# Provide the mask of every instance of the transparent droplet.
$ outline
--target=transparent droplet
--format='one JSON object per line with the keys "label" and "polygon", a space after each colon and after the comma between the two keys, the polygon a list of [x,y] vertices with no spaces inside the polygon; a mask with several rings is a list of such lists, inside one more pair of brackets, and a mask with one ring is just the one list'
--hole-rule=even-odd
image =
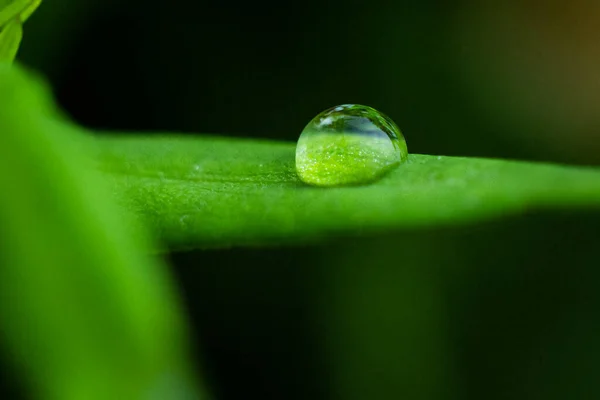
{"label": "transparent droplet", "polygon": [[335,107],[320,113],[304,128],[299,138],[296,151],[296,168],[299,178],[306,183],[319,186],[336,186],[368,183],[380,177],[385,173],[407,159],[407,149],[405,140],[396,124],[388,116],[370,107],[350,104]]}

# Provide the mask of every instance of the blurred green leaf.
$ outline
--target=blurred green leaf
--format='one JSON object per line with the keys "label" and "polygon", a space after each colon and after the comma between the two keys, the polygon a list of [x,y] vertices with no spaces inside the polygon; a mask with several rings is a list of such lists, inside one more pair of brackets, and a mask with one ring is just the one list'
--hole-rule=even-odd
{"label": "blurred green leaf", "polygon": [[298,180],[294,167],[294,143],[206,137],[179,137],[171,135],[162,137],[104,137],[97,140],[99,167],[111,179],[113,190],[123,203],[147,220],[167,244],[174,248],[219,246],[308,240],[335,235],[352,235],[408,227],[451,225],[499,217],[535,209],[600,207],[600,169],[486,159],[410,155],[409,160],[373,184],[353,187],[323,188],[309,187]]}
{"label": "blurred green leaf", "polygon": [[0,0],[0,62],[12,62],[17,54],[22,38],[22,25],[41,4],[41,0]]}
{"label": "blurred green leaf", "polygon": [[24,2],[29,4],[22,10],[20,14],[20,18],[21,22],[25,22],[41,4],[42,0],[28,0]]}
{"label": "blurred green leaf", "polygon": [[90,165],[89,150],[90,137],[83,131],[61,121],[41,80],[14,66],[2,65],[0,70],[0,309],[1,332],[6,354],[22,372],[36,399],[182,399],[197,398],[193,375],[187,357],[185,325],[165,265],[146,255],[150,243],[143,233],[133,228],[126,213],[111,202],[103,180]]}
{"label": "blurred green leaf", "polygon": [[25,22],[40,5],[43,0],[0,0],[0,27],[10,21],[15,19],[20,21],[21,23]]}
{"label": "blurred green leaf", "polygon": [[12,62],[15,58],[21,42],[23,33],[22,30],[22,25],[41,4],[41,0],[0,0],[0,62]]}
{"label": "blurred green leaf", "polygon": [[20,21],[16,20],[12,20],[5,25],[0,32],[0,62],[12,62],[16,55],[22,39],[22,25]]}

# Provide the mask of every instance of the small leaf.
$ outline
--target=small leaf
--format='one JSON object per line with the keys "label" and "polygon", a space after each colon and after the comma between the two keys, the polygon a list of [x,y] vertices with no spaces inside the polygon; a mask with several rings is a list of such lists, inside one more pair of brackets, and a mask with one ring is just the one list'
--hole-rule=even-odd
{"label": "small leaf", "polygon": [[147,137],[103,137],[98,139],[98,167],[111,179],[113,190],[123,203],[143,217],[171,248],[180,248],[275,243],[285,241],[302,241],[335,235],[357,235],[401,228],[459,224],[520,213],[533,209],[593,207],[600,210],[600,169],[501,160],[420,155],[412,154],[407,161],[375,183],[362,186],[333,188],[314,188],[301,183],[294,172],[294,143],[207,137],[180,137],[170,135]]}
{"label": "small leaf", "polygon": [[41,4],[41,0],[0,0],[0,62],[12,62],[15,58],[17,53],[23,36],[22,25]]}
{"label": "small leaf", "polygon": [[23,9],[23,10],[20,14],[20,18],[21,22],[25,22],[41,4],[42,0],[30,0],[28,1],[29,5]]}
{"label": "small leaf", "polygon": [[22,23],[26,21],[31,15],[41,4],[42,0],[0,0],[0,28],[2,26],[11,20],[18,20]]}
{"label": "small leaf", "polygon": [[12,62],[15,58],[19,48],[22,38],[22,25],[20,21],[16,20],[9,21],[0,32],[0,62]]}

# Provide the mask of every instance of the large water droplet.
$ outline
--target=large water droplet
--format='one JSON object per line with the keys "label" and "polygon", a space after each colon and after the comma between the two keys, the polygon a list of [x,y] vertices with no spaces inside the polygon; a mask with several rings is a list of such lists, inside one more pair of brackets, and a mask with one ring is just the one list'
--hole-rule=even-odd
{"label": "large water droplet", "polygon": [[337,186],[367,183],[378,178],[391,169],[407,159],[407,149],[405,140],[396,124],[384,114],[370,107],[359,105],[342,105],[325,111],[316,116],[303,130],[298,141],[296,152],[296,168],[299,178],[306,183],[319,186]]}

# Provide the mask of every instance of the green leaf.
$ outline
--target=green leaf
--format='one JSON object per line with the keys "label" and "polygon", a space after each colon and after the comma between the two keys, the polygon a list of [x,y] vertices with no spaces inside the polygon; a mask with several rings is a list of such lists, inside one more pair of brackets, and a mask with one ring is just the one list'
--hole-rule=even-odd
{"label": "green leaf", "polygon": [[41,4],[41,0],[0,0],[0,62],[12,62],[15,58],[17,53],[23,36],[22,25]]}
{"label": "green leaf", "polygon": [[0,0],[0,28],[2,26],[11,20],[17,19],[22,23],[26,21],[31,15],[41,4],[42,0]]}
{"label": "green leaf", "polygon": [[11,62],[14,60],[20,45],[22,38],[22,25],[20,21],[16,20],[9,21],[0,32],[0,62]]}
{"label": "green leaf", "polygon": [[185,325],[167,268],[159,260],[146,256],[151,245],[146,235],[135,228],[127,213],[112,203],[105,183],[91,165],[90,150],[91,137],[85,132],[65,122],[48,100],[48,93],[39,79],[7,64],[0,66],[0,214],[0,329],[5,352],[23,374],[25,382],[36,399],[182,399],[197,398],[195,385],[187,354]]}
{"label": "green leaf", "polygon": [[411,154],[409,160],[375,183],[355,187],[319,188],[307,186],[298,180],[294,166],[295,147],[294,143],[222,138],[205,136],[183,137],[169,136],[106,136],[98,139],[98,166],[111,181],[113,190],[122,203],[144,218],[170,247],[176,248],[278,243],[284,241],[303,241],[339,235],[359,235],[403,228],[460,224],[538,209],[593,207],[600,210],[600,173],[599,169],[500,160],[419,155]]}
{"label": "green leaf", "polygon": [[42,0],[29,0],[28,3],[29,3],[21,12],[19,17],[21,21],[21,22],[25,22],[41,4]]}

